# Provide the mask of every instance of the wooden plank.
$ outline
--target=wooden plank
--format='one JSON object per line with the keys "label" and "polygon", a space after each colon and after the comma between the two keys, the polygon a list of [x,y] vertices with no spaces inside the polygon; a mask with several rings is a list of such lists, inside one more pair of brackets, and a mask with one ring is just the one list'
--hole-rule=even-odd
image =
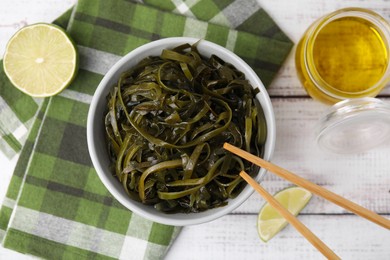
{"label": "wooden plank", "polygon": [[300,0],[296,0],[292,1],[286,0],[271,1],[267,0],[256,0],[271,16],[276,22],[295,43],[297,43],[305,31],[316,19],[341,8],[354,7],[366,8],[374,11],[381,15],[389,21],[390,15],[389,0],[378,0],[374,1],[364,0],[345,0],[341,1],[333,0],[322,1]]}
{"label": "wooden plank", "polygon": [[[269,90],[270,96],[288,98],[273,98],[277,123],[277,142],[273,162],[278,164],[334,191],[374,211],[390,214],[390,186],[389,143],[376,150],[356,155],[335,155],[319,150],[312,138],[313,127],[326,106],[307,98],[293,98],[307,96],[296,76],[293,50]],[[291,227],[287,227],[282,233],[266,244],[260,241],[256,232],[256,215],[264,201],[257,194],[253,194],[245,203],[232,214],[210,223],[185,228],[169,252],[167,259],[322,259],[321,255]],[[390,254],[389,241],[389,232],[359,217],[347,216],[301,215],[300,219],[344,259],[389,259]],[[369,8],[383,15],[386,19],[390,21],[390,9],[388,0],[370,1],[366,0],[322,1],[300,0],[291,1],[287,0],[270,1],[266,0],[257,0],[296,44],[308,26],[319,17],[340,8],[354,6]],[[24,24],[44,21],[49,22],[71,6],[76,0],[58,0],[54,1],[36,0],[0,0],[0,57],[10,36]],[[344,213],[342,209],[318,198],[313,198],[302,213],[306,214]],[[272,194],[290,184],[268,174],[262,183]],[[33,258],[0,247],[0,259],[29,259]],[[390,87],[381,93],[390,96]]]}
{"label": "wooden plank", "polygon": [[[357,154],[344,155],[334,154],[321,150],[317,145],[315,139],[315,126],[327,107],[311,99],[297,98],[281,99],[272,99],[275,113],[277,133],[275,150],[272,162],[316,183],[369,209],[381,213],[390,213],[390,159],[390,141],[373,150]],[[320,198],[314,198],[305,210],[306,213],[343,213],[345,210]],[[268,173],[264,180],[263,185],[269,192],[274,193],[290,185],[288,182]],[[248,201],[236,210],[237,213],[257,213],[264,201],[257,194],[253,194]],[[390,99],[384,99],[385,102],[390,102]]]}
{"label": "wooden plank", "polygon": [[[265,243],[260,240],[257,234],[256,223],[257,215],[228,215],[209,223],[193,226],[185,227],[173,245],[166,258],[168,260],[179,259],[183,260],[208,259],[302,259],[323,259],[322,255],[297,232],[292,226],[288,226],[269,242]],[[341,215],[342,216],[299,216],[300,220],[343,259],[389,259],[390,253],[389,243],[390,239],[390,232],[358,217]]]}

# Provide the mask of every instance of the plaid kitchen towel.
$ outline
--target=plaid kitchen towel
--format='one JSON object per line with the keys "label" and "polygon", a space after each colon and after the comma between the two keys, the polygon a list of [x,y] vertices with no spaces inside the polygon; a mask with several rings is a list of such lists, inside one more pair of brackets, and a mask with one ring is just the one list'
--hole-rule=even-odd
{"label": "plaid kitchen towel", "polygon": [[2,71],[0,71],[0,119],[1,149],[10,156],[21,151],[8,191],[0,212],[0,237],[4,246],[21,252],[49,259],[66,258],[105,258],[157,259],[163,256],[179,232],[180,228],[151,222],[131,213],[111,197],[98,178],[89,158],[86,141],[86,122],[89,104],[96,88],[105,73],[119,58],[140,45],[161,38],[176,36],[190,36],[212,41],[230,49],[247,61],[268,86],[291,49],[292,43],[257,4],[255,0],[214,0],[166,1],[148,0],[141,4],[126,0],[95,1],[79,0],[70,19],[69,12],[56,21],[63,26],[67,26],[67,30],[78,46],[80,58],[80,69],[75,81],[59,95],[44,99],[34,99],[22,94],[10,85]]}

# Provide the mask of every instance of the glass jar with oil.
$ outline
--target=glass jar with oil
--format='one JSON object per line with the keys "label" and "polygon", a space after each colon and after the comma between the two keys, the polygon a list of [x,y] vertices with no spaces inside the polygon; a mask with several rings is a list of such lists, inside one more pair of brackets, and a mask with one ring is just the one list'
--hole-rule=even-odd
{"label": "glass jar with oil", "polygon": [[376,13],[365,9],[357,8],[346,8],[334,12],[318,20],[310,26],[297,46],[296,55],[296,66],[299,78],[308,94],[315,99],[327,103],[334,103],[346,99],[369,97],[374,97],[380,92],[390,79],[389,53],[390,49],[390,26],[388,22]]}
{"label": "glass jar with oil", "polygon": [[377,14],[369,10],[358,8],[346,8],[334,12],[314,22],[307,30],[297,46],[295,59],[298,76],[308,94],[315,99],[328,104],[335,104],[324,113],[317,126],[316,137],[319,146],[335,153],[359,153],[383,144],[390,139],[390,102],[374,98],[385,86],[390,80],[390,26],[388,22]]}

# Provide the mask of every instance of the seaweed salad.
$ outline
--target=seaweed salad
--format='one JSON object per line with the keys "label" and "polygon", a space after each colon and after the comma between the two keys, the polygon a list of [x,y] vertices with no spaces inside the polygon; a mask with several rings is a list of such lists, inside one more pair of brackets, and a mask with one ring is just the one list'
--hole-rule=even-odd
{"label": "seaweed salad", "polygon": [[255,97],[256,91],[245,78],[244,74],[233,66],[214,55],[208,58],[202,57],[197,49],[197,44],[184,44],[172,49],[164,49],[160,56],[153,56],[144,59],[131,69],[123,73],[107,97],[107,112],[104,118],[109,155],[112,162],[113,174],[121,183],[128,196],[145,204],[152,205],[158,210],[168,213],[184,213],[197,212],[226,205],[229,198],[235,198],[245,186],[245,182],[239,175],[240,170],[244,170],[253,176],[258,173],[259,168],[224,150],[223,143],[228,142],[258,156],[262,156],[266,137],[266,125],[264,115],[260,104]]}

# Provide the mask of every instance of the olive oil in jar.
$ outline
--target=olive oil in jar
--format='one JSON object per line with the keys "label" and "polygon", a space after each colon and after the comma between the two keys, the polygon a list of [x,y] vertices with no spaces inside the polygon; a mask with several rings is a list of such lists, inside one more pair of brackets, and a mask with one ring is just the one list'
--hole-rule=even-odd
{"label": "olive oil in jar", "polygon": [[331,22],[324,27],[318,34],[314,43],[313,50],[313,58],[316,69],[322,79],[332,87],[340,91],[347,92],[358,92],[365,91],[379,81],[386,70],[388,61],[388,54],[381,36],[375,27],[369,22],[364,19],[355,17],[344,17]]}
{"label": "olive oil in jar", "polygon": [[389,25],[374,13],[360,9],[351,8],[338,11],[324,18],[316,23],[310,28],[297,47],[296,62],[298,74],[307,92],[314,98],[329,103],[334,103],[344,99],[371,96],[377,95],[389,79],[389,67],[389,38],[386,33],[390,34]]}

